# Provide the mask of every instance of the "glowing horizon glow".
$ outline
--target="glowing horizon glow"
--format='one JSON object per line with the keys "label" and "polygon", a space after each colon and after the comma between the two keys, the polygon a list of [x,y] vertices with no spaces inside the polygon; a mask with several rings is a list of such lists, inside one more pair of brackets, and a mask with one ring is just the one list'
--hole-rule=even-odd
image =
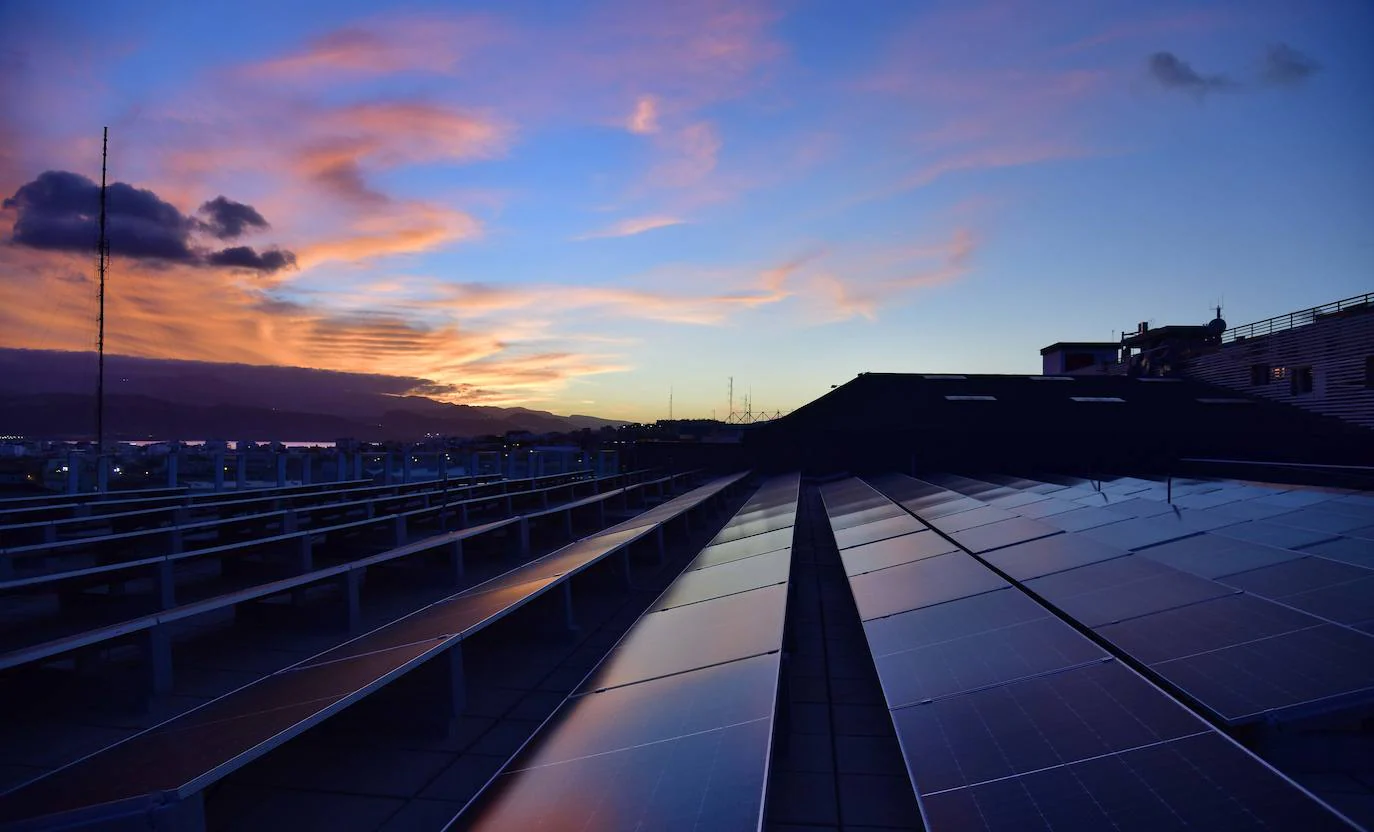
{"label": "glowing horizon glow", "polygon": [[[665,417],[670,388],[677,416],[725,416],[727,377],[762,410],[791,410],[862,371],[1036,372],[1040,347],[1058,340],[1107,339],[1138,321],[1201,323],[1218,302],[1233,325],[1369,291],[1374,258],[1366,233],[1374,224],[1374,109],[1364,103],[1374,64],[1358,33],[1374,30],[1374,11],[1360,5],[1314,11],[1277,3],[1030,3],[1011,0],[840,5],[733,0],[661,5],[620,0],[564,7],[532,2],[417,3],[385,16],[359,0],[324,6],[243,2],[233,14],[135,1],[97,28],[76,2],[6,5],[0,15],[0,200],[49,170],[98,175],[100,126],[111,126],[111,179],[150,191],[186,218],[219,195],[253,208],[271,226],[217,239],[197,225],[179,259],[113,258],[106,348],[125,355],[369,372],[427,379],[426,395],[462,403],[516,405],[634,420]],[[18,204],[0,212],[0,347],[91,350],[95,299],[90,255],[22,244]],[[245,248],[294,252],[295,268],[253,268]]]}

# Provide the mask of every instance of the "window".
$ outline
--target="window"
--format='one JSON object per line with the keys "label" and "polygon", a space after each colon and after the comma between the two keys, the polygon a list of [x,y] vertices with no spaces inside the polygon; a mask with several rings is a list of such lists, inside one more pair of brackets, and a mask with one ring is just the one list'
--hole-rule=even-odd
{"label": "window", "polygon": [[1294,367],[1290,377],[1290,393],[1293,395],[1299,395],[1312,393],[1314,385],[1313,369],[1310,367]]}
{"label": "window", "polygon": [[1070,398],[1076,402],[1116,403],[1124,403],[1125,400],[1119,397],[1111,397],[1071,396]]}
{"label": "window", "polygon": [[1269,365],[1261,363],[1251,365],[1250,383],[1253,386],[1269,385],[1271,369]]}
{"label": "window", "polygon": [[989,395],[947,395],[943,397],[949,401],[996,401],[996,397]]}

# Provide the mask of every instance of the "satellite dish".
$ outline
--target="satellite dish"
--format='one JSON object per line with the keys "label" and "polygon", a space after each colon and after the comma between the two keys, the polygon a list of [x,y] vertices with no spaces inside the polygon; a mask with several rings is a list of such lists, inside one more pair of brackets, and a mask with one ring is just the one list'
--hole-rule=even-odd
{"label": "satellite dish", "polygon": [[1225,320],[1219,317],[1215,318],[1207,324],[1207,328],[1212,335],[1219,336],[1227,329],[1227,324]]}

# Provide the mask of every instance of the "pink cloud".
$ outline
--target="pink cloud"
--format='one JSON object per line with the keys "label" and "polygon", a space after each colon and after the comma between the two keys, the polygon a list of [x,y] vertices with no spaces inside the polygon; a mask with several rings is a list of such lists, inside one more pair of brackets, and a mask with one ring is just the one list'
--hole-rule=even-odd
{"label": "pink cloud", "polygon": [[632,236],[656,229],[683,224],[684,220],[675,217],[665,216],[651,216],[628,219],[621,221],[603,229],[579,236],[575,239],[580,240]]}
{"label": "pink cloud", "polygon": [[626,121],[626,129],[635,134],[650,134],[658,131],[658,101],[653,95],[642,95],[637,98],[634,110]]}
{"label": "pink cloud", "polygon": [[459,17],[421,16],[410,17],[389,15],[325,33],[311,40],[301,49],[280,57],[247,65],[238,70],[245,77],[282,82],[337,81],[340,75],[367,76],[406,72],[453,73],[465,55],[501,37],[498,27],[489,19],[472,16]]}
{"label": "pink cloud", "polygon": [[703,121],[691,124],[665,137],[661,143],[665,158],[650,171],[648,181],[652,186],[670,188],[682,188],[698,184],[715,170],[722,143],[717,131],[711,123]]}

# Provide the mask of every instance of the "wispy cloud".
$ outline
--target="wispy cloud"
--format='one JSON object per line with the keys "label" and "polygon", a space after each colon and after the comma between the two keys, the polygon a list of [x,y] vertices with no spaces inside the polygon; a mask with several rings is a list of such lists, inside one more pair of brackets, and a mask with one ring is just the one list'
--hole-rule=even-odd
{"label": "wispy cloud", "polygon": [[579,236],[573,239],[583,240],[631,236],[661,228],[684,224],[685,220],[679,218],[667,216],[651,216],[623,220],[605,228]]}

